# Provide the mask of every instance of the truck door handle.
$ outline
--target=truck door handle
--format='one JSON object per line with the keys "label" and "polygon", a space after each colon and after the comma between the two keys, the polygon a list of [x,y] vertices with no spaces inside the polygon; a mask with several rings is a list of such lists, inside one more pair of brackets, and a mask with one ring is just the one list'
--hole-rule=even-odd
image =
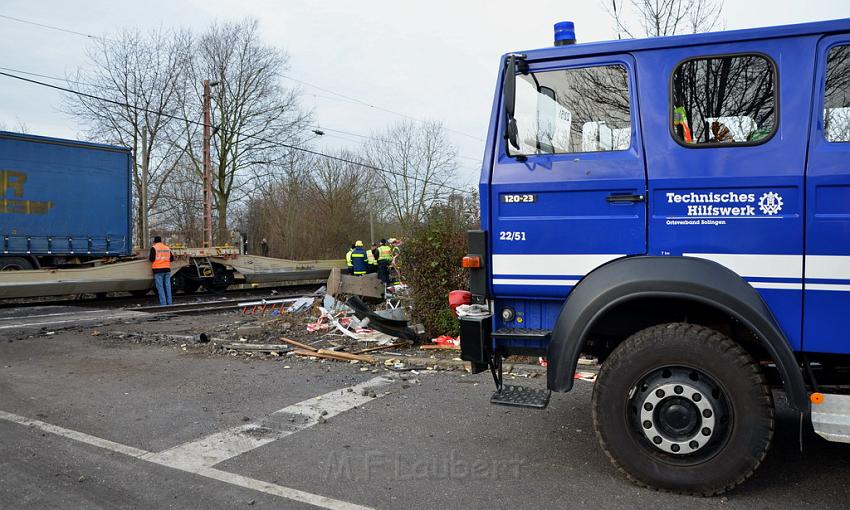
{"label": "truck door handle", "polygon": [[607,202],[612,203],[633,203],[642,202],[646,199],[644,195],[630,194],[611,194],[606,198]]}

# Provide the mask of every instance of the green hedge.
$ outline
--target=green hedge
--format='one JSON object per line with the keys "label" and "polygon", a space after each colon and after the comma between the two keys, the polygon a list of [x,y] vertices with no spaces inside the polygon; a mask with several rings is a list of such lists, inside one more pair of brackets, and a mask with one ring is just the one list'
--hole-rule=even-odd
{"label": "green hedge", "polygon": [[468,289],[468,272],[461,268],[461,260],[467,253],[467,232],[468,224],[462,211],[447,205],[438,205],[431,208],[425,220],[403,244],[400,259],[401,270],[410,289],[413,300],[413,315],[415,320],[422,323],[431,338],[444,334],[455,336],[459,334],[459,324],[448,306],[448,294],[451,290]]}

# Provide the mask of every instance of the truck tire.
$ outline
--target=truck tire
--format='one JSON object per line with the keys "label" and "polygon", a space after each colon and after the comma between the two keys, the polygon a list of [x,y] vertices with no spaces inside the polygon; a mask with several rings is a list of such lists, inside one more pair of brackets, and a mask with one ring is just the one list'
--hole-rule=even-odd
{"label": "truck tire", "polygon": [[32,264],[28,259],[20,257],[0,257],[0,271],[8,271],[25,270],[29,270],[34,268]]}
{"label": "truck tire", "polygon": [[725,335],[703,326],[679,323],[671,323],[651,327],[634,334],[617,347],[603,364],[594,388],[592,400],[593,422],[599,442],[612,463],[633,482],[653,489],[685,494],[706,496],[720,494],[735,487],[750,477],[763,460],[771,444],[774,428],[774,412],[771,394],[760,368],[746,351]]}

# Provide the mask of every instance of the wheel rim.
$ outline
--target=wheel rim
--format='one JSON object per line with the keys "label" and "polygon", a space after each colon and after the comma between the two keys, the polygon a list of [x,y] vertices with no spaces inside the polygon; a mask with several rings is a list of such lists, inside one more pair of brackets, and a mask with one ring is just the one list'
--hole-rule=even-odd
{"label": "wheel rim", "polygon": [[712,378],[698,370],[684,367],[666,367],[652,371],[632,388],[629,403],[632,424],[640,443],[655,454],[665,457],[675,462],[689,464],[703,461],[717,453],[727,441],[731,422],[729,400],[723,389]]}

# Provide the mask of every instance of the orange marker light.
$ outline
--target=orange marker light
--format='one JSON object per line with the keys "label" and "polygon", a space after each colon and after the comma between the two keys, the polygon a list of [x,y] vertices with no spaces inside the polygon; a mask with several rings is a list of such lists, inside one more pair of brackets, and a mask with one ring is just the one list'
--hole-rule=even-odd
{"label": "orange marker light", "polygon": [[462,267],[467,268],[481,268],[481,262],[480,257],[476,256],[465,256],[462,260]]}
{"label": "orange marker light", "polygon": [[821,393],[817,392],[810,394],[810,401],[812,404],[819,405],[823,403],[824,401],[824,395]]}

